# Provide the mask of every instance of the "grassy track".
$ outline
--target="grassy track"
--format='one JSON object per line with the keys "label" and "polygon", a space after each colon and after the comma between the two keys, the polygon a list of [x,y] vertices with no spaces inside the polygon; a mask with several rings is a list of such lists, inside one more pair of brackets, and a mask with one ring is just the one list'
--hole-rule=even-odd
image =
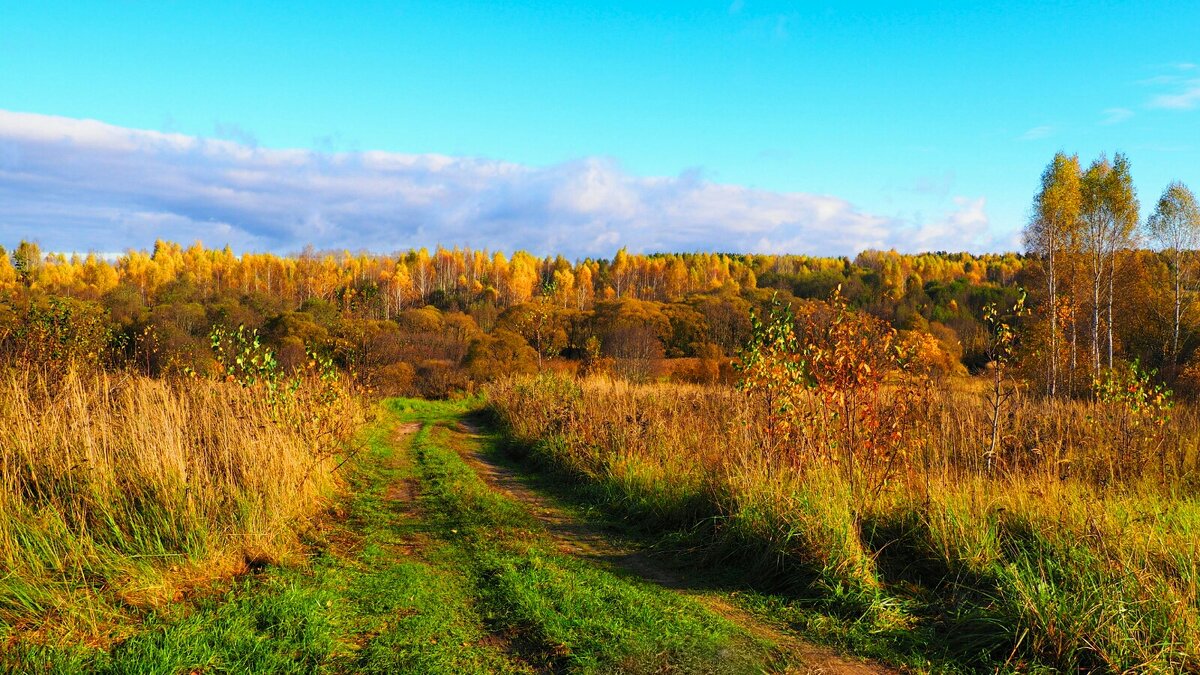
{"label": "grassy track", "polygon": [[156,673],[213,672],[511,672],[776,672],[802,667],[787,650],[692,599],[590,558],[569,554],[526,505],[487,484],[464,458],[491,441],[465,431],[460,422],[471,410],[464,404],[393,400],[369,432],[367,450],[358,460],[346,498],[311,535],[309,564],[290,568],[269,567],[144,617],[127,632],[133,635],[115,644],[65,647],[38,642],[35,631],[11,638],[0,654],[0,671]]}
{"label": "grassy track", "polygon": [[583,672],[660,672],[666,670],[693,672],[758,672],[785,667],[774,649],[696,603],[657,586],[557,551],[555,543],[542,526],[522,505],[490,488],[459,455],[479,440],[461,430],[459,422],[468,409],[440,403],[397,401],[392,404],[402,417],[425,422],[411,444],[425,490],[429,525],[447,541],[457,569],[471,577],[488,627],[506,640],[510,651],[536,670]]}

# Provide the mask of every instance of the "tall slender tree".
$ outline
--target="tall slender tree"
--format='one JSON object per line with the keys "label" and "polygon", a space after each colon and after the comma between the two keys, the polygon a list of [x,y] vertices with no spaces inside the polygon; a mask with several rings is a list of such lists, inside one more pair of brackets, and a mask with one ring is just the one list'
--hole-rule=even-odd
{"label": "tall slender tree", "polygon": [[1135,248],[1137,242],[1140,206],[1132,180],[1129,161],[1125,154],[1118,152],[1114,158],[1113,167],[1109,174],[1106,194],[1113,219],[1113,226],[1106,247],[1108,263],[1107,332],[1108,368],[1112,370],[1114,361],[1114,328],[1115,324],[1113,311],[1114,289],[1120,253]]}
{"label": "tall slender tree", "polygon": [[1035,197],[1031,217],[1024,233],[1025,247],[1041,260],[1046,285],[1049,327],[1049,344],[1047,368],[1047,393],[1051,396],[1058,394],[1059,366],[1058,281],[1064,244],[1078,228],[1081,209],[1081,174],[1078,156],[1058,152],[1042,174],[1040,190]]}
{"label": "tall slender tree", "polygon": [[[1132,246],[1138,223],[1138,203],[1129,168],[1129,163],[1125,155],[1117,153],[1112,163],[1103,155],[1092,163],[1083,175],[1081,183],[1082,203],[1083,241],[1092,293],[1092,371],[1099,373],[1102,361],[1101,355],[1107,341],[1107,366],[1111,369],[1113,362],[1113,293],[1115,282],[1118,252]],[[1104,316],[1105,334],[1101,330],[1101,316]]]}
{"label": "tall slender tree", "polygon": [[1146,228],[1149,239],[1160,248],[1168,263],[1173,290],[1173,324],[1171,348],[1171,365],[1177,367],[1179,363],[1182,317],[1187,304],[1184,293],[1184,287],[1193,277],[1195,256],[1190,255],[1200,244],[1200,208],[1192,191],[1181,182],[1173,182],[1167,187],[1158,201],[1154,214],[1147,221]]}
{"label": "tall slender tree", "polygon": [[1106,276],[1107,244],[1113,224],[1113,219],[1108,207],[1109,201],[1106,196],[1108,176],[1113,167],[1103,155],[1090,165],[1083,174],[1081,182],[1083,235],[1082,240],[1086,261],[1091,294],[1091,339],[1090,344],[1092,375],[1099,374],[1101,363],[1101,319],[1103,303],[1102,293]]}

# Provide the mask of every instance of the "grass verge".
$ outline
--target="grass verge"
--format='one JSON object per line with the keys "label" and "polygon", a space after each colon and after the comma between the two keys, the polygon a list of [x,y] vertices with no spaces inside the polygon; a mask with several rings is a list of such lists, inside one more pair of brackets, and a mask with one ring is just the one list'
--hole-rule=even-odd
{"label": "grass verge", "polygon": [[1188,671],[1200,667],[1196,498],[1132,487],[1100,492],[1072,480],[1010,477],[930,478],[921,491],[884,490],[870,501],[856,500],[833,470],[816,463],[801,473],[765,465],[748,435],[733,394],[660,385],[640,387],[540,378],[493,386],[490,405],[510,441],[513,454],[575,484],[576,497],[603,508],[613,518],[710,567],[731,570],[727,591],[736,591],[746,607],[768,617],[783,618],[806,635],[862,655],[921,670],[976,672],[1047,670]]}

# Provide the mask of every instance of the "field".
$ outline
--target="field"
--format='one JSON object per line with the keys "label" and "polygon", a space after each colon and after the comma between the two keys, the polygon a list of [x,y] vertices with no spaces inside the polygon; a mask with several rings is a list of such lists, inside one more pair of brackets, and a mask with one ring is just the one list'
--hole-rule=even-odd
{"label": "field", "polygon": [[1016,466],[988,475],[980,449],[988,446],[984,396],[969,392],[946,393],[923,423],[929,450],[887,483],[857,491],[836,461],[810,456],[794,470],[782,470],[752,433],[763,425],[745,396],[730,389],[664,384],[634,385],[602,378],[577,382],[550,376],[497,383],[488,390],[490,407],[524,456],[588,487],[597,503],[660,536],[670,532],[676,546],[700,549],[709,562],[745,568],[749,586],[774,592],[780,615],[791,616],[807,631],[850,648],[917,667],[932,660],[982,670],[1046,667],[1113,671],[1190,670],[1200,667],[1198,581],[1200,504],[1186,494],[1195,471],[1197,428],[1189,412],[1170,433],[1177,446],[1167,460],[1181,482],[1165,481],[1157,471],[1114,487],[1106,475],[1090,476],[1087,467],[1130,464],[1136,451],[1098,420],[1096,406],[1023,401],[1013,412],[1014,444],[1033,453]]}
{"label": "field", "polygon": [[[293,544],[294,560],[261,561],[253,568],[199,580],[181,597],[135,602],[108,592],[125,581],[69,579],[78,596],[64,599],[54,608],[27,606],[7,612],[5,669],[103,672],[193,672],[200,670],[247,672],[659,672],[665,669],[693,672],[757,672],[832,663],[858,673],[859,664],[799,641],[771,623],[726,607],[712,594],[668,589],[603,558],[620,550],[611,541],[599,549],[582,533],[600,525],[551,498],[535,498],[533,489],[481,479],[512,468],[494,436],[481,433],[480,402],[447,403],[394,399],[380,406],[359,440],[365,443],[339,496],[330,495]],[[26,630],[13,617],[45,617],[66,610],[89,614],[116,605],[125,613],[108,612],[101,623],[61,625],[54,636]]]}
{"label": "field", "polygon": [[0,2],[0,673],[222,674],[906,674],[1200,673],[1200,202],[1197,198],[1200,3],[440,2],[244,3]]}
{"label": "field", "polygon": [[[237,385],[71,377],[57,387],[10,374],[4,427],[25,451],[5,464],[10,494],[3,511],[9,572],[4,581],[4,667],[19,670],[186,672],[198,670],[372,672],[741,672],[782,671],[885,672],[886,665],[912,671],[1191,670],[1197,665],[1198,504],[1176,493],[1187,486],[1147,475],[1116,488],[1072,466],[1093,466],[1103,452],[1122,462],[1125,447],[1070,443],[1096,424],[1094,407],[1024,400],[1014,410],[1015,428],[1056,450],[990,476],[969,449],[984,446],[988,430],[978,387],[948,392],[925,421],[935,448],[904,476],[865,494],[852,488],[837,465],[821,459],[786,470],[763,454],[752,400],[729,387],[630,382],[547,374],[498,381],[480,398],[454,403],[392,398],[375,407],[369,422],[336,453],[313,452],[304,428],[287,433],[262,400],[240,399]],[[1195,460],[1193,418],[1179,414],[1172,476],[1190,476]],[[62,467],[87,462],[87,482]],[[222,458],[199,453],[215,446],[234,450]],[[99,423],[108,434],[80,434]]]}

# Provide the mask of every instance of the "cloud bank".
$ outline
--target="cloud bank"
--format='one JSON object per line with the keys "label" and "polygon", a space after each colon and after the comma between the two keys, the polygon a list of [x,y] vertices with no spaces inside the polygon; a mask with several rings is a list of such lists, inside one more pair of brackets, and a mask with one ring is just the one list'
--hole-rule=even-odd
{"label": "cloud bank", "polygon": [[978,250],[992,247],[984,199],[957,197],[945,215],[923,224],[866,213],[841,198],[797,192],[774,192],[711,182],[689,172],[676,177],[640,177],[627,174],[612,159],[590,158],[544,167],[473,158],[379,152],[326,153],[309,150],[263,149],[247,141],[220,140],[124,128],[90,120],[0,111],[0,244],[33,237],[49,250],[106,251],[148,246],[156,238],[259,251],[289,252],[306,246],[387,251],[438,244],[583,256],[607,256],[623,245],[636,252],[673,251],[786,252],[847,255],[866,248]]}

